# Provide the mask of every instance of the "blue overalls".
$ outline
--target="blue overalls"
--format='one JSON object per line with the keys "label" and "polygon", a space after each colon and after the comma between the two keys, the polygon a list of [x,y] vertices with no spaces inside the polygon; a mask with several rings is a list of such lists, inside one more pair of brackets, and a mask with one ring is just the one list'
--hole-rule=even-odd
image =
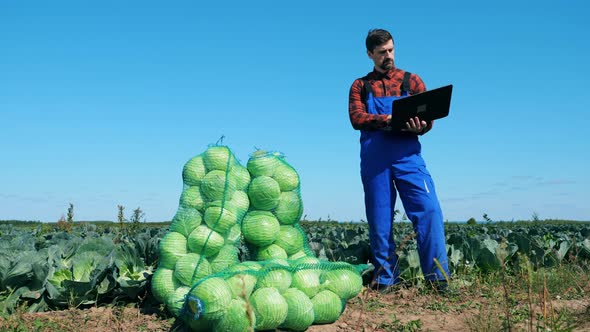
{"label": "blue overalls", "polygon": [[[416,234],[421,267],[426,280],[445,280],[444,276],[433,260],[436,258],[446,273],[450,278],[446,248],[442,212],[436,195],[433,181],[421,156],[421,145],[416,134],[378,130],[373,131],[361,130],[361,176],[365,194],[365,203],[375,275],[374,281],[379,285],[389,286],[398,282],[399,272],[395,251],[396,247],[392,232],[396,198],[396,188],[399,193],[403,206]],[[374,96],[369,82],[364,81],[367,112],[371,114],[391,114],[393,100],[407,96],[409,89],[409,73],[405,74],[401,90],[401,97],[388,96],[379,98]]]}

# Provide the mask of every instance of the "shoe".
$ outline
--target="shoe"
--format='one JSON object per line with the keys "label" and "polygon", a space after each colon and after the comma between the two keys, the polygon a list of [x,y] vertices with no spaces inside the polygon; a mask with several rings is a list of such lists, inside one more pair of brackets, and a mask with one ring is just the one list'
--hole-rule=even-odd
{"label": "shoe", "polygon": [[444,296],[453,296],[458,295],[458,291],[450,288],[447,281],[445,280],[434,280],[429,282],[437,294]]}
{"label": "shoe", "polygon": [[362,271],[361,275],[363,283],[363,285],[370,285],[373,281],[375,278],[375,274],[374,267],[371,265],[369,265],[369,267],[363,271]]}
{"label": "shoe", "polygon": [[370,287],[373,290],[377,291],[382,294],[390,294],[396,292],[401,287],[397,284],[388,285],[380,284],[375,284]]}
{"label": "shoe", "polygon": [[433,287],[436,291],[439,294],[448,292],[449,288],[448,286],[448,282],[445,280],[441,280],[443,281],[438,281],[432,282]]}

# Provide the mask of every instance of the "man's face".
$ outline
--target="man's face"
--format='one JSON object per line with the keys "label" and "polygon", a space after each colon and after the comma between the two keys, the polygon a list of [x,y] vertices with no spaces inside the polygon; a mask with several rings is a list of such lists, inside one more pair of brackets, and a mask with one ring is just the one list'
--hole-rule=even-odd
{"label": "man's face", "polygon": [[393,68],[394,60],[394,51],[393,40],[388,41],[375,47],[373,52],[367,51],[368,56],[373,60],[376,69],[380,71],[387,71]]}

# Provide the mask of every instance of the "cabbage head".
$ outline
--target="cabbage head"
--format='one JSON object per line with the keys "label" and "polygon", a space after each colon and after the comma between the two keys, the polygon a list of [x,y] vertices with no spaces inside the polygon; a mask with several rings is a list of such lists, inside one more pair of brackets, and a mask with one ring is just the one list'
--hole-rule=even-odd
{"label": "cabbage head", "polygon": [[212,146],[207,149],[203,154],[203,160],[204,164],[209,172],[213,170],[218,170],[224,172],[224,173],[236,163],[235,157],[228,147],[224,146]]}
{"label": "cabbage head", "polygon": [[313,304],[307,295],[299,290],[294,288],[289,288],[282,294],[288,305],[288,311],[286,319],[280,326],[280,328],[296,331],[304,331],[313,324],[314,316]]}
{"label": "cabbage head", "polygon": [[256,330],[270,330],[278,328],[286,319],[288,312],[288,304],[284,298],[277,289],[268,287],[269,288],[260,288],[254,291],[254,292],[250,297],[250,302],[254,309],[256,320]]}
{"label": "cabbage head", "polygon": [[265,211],[251,211],[246,214],[242,222],[242,233],[246,241],[259,247],[270,245],[277,239],[280,229],[280,225],[277,219],[272,213]]}
{"label": "cabbage head", "polygon": [[273,209],[278,205],[280,197],[280,188],[278,183],[270,177],[266,176],[260,176],[253,179],[248,189],[248,196],[252,205],[255,209],[269,211]]}
{"label": "cabbage head", "polygon": [[205,165],[203,161],[203,157],[200,155],[190,159],[184,166],[182,174],[184,184],[191,186],[199,186],[201,181],[206,174],[206,170]]}
{"label": "cabbage head", "polygon": [[278,158],[270,154],[263,150],[259,150],[254,152],[250,158],[247,163],[247,169],[252,177],[265,176],[269,177],[273,175],[276,167],[278,166],[280,162]]}

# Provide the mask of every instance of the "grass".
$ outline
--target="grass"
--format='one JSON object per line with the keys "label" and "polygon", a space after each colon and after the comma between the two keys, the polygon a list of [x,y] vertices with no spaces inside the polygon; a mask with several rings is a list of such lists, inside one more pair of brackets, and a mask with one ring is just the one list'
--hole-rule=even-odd
{"label": "grass", "polygon": [[[372,291],[366,291],[350,303],[361,313],[348,317],[350,325],[357,326],[357,330],[374,331],[404,331],[445,330],[459,324],[459,330],[480,331],[574,331],[579,325],[590,326],[590,267],[586,261],[578,264],[566,264],[551,268],[534,269],[531,263],[525,259],[521,259],[519,265],[511,269],[505,268],[492,273],[473,270],[465,270],[451,279],[451,285],[457,292],[447,296],[436,295],[430,289],[410,286],[390,295],[384,296]],[[583,306],[576,308],[575,303]]]}
{"label": "grass", "polygon": [[[579,325],[590,326],[590,267],[587,263],[569,264],[547,269],[534,269],[528,261],[522,260],[519,266],[490,273],[467,269],[451,278],[451,287],[458,292],[445,296],[439,295],[428,288],[410,284],[396,293],[385,295],[366,289],[358,296],[349,301],[347,309],[337,324],[345,323],[346,328],[339,328],[344,331],[435,331],[439,330],[474,331],[574,331]],[[98,311],[91,317],[88,311],[71,309],[58,313],[52,313],[34,318],[27,314],[25,305],[18,307],[13,314],[0,316],[0,330],[17,332],[26,331],[78,331],[82,329],[91,329],[99,324],[105,327],[105,331],[149,331],[146,316],[141,315],[142,305],[138,303],[134,308],[119,306],[105,308],[105,313]],[[156,322],[162,331],[174,328],[174,321],[164,314],[160,314],[149,323]],[[575,307],[571,303],[580,303],[587,308]],[[182,330],[179,324],[176,330]]]}
{"label": "grass", "polygon": [[38,318],[31,321],[24,318],[26,311],[26,305],[24,304],[16,308],[15,312],[11,315],[4,315],[0,316],[0,327],[2,331],[11,332],[30,332],[53,331],[58,332],[65,331],[58,323]]}
{"label": "grass", "polygon": [[79,310],[74,308],[67,310],[41,313],[34,315],[27,313],[25,306],[20,306],[10,315],[0,315],[0,331],[7,332],[56,332],[101,331],[171,331],[175,320],[165,319],[166,315],[156,316],[142,314],[140,308],[132,308],[128,306],[116,306],[100,308],[92,308],[95,310]]}
{"label": "grass", "polygon": [[420,330],[422,326],[422,323],[420,319],[412,320],[404,323],[397,318],[395,314],[392,314],[391,320],[387,322],[383,322],[378,325],[379,329],[384,331],[407,332],[421,331]]}
{"label": "grass", "polygon": [[[527,260],[523,259],[519,267],[511,271],[504,269],[495,273],[472,276],[476,278],[475,287],[471,292],[478,292],[490,300],[481,309],[481,313],[484,317],[495,317],[501,321],[499,326],[497,321],[493,324],[507,330],[520,329],[528,331],[535,331],[540,329],[548,329],[552,331],[568,331],[573,329],[577,323],[576,318],[569,308],[561,306],[559,302],[587,298],[590,291],[590,269],[586,266],[582,267],[571,264],[549,269],[542,269],[534,270]],[[478,322],[477,314],[473,319]]]}
{"label": "grass", "polygon": [[[459,266],[456,273],[450,278],[450,286],[459,293],[445,296],[438,295],[425,285],[424,281],[418,277],[408,282],[408,286],[399,292],[383,296],[367,290],[349,302],[349,309],[354,309],[350,315],[343,315],[342,320],[355,331],[423,331],[427,330],[516,331],[571,331],[581,325],[590,327],[590,261],[568,259],[569,263],[551,268],[537,268],[524,256],[517,259],[517,264],[506,265],[501,263],[501,269],[491,272],[485,272],[466,265]],[[98,321],[95,316],[92,320],[72,302],[70,311],[55,317],[49,315],[33,318],[27,315],[25,307],[18,307],[13,314],[0,316],[0,331],[77,331]],[[100,322],[122,331],[121,327],[134,319],[125,308],[115,306],[109,309],[109,320]],[[174,322],[168,316],[160,314],[159,318],[160,324],[169,328]],[[28,221],[24,226],[53,228],[54,225]],[[133,326],[134,330],[147,330],[146,322],[138,321]],[[135,318],[140,317],[140,309],[145,306],[140,302],[136,304]],[[0,309],[2,309],[3,301],[10,294],[0,293]],[[116,223],[108,222],[96,223],[108,227],[117,227]],[[145,227],[156,225],[152,223],[141,223]]]}

